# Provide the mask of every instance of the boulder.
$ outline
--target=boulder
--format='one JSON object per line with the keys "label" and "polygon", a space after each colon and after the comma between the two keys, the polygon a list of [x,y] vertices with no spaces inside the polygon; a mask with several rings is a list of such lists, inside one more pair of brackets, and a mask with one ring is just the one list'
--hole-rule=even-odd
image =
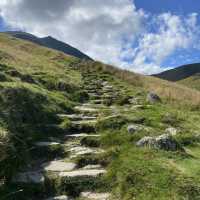
{"label": "boulder", "polygon": [[167,134],[163,134],[163,135],[156,137],[156,147],[159,149],[161,149],[169,151],[175,151],[180,150],[183,148],[180,145],[171,135]]}
{"label": "boulder", "polygon": [[153,92],[149,92],[147,96],[147,101],[150,103],[157,103],[161,102],[161,98],[155,93]]}
{"label": "boulder", "polygon": [[167,134],[164,134],[157,137],[145,137],[140,140],[136,143],[136,146],[141,147],[146,147],[144,146],[151,148],[160,149],[168,151],[172,151],[183,150],[183,149],[179,144],[171,135]]}

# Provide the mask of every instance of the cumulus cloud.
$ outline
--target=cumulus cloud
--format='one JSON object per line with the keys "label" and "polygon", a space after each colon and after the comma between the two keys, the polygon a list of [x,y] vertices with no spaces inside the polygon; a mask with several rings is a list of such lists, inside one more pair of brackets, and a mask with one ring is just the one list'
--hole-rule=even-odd
{"label": "cumulus cloud", "polygon": [[170,13],[165,13],[155,17],[154,20],[156,23],[156,28],[157,28],[155,32],[147,32],[140,38],[138,47],[135,49],[135,53],[133,61],[133,66],[140,72],[150,74],[159,72],[164,70],[160,66],[165,60],[167,58],[171,55],[177,50],[182,49],[195,48],[198,41],[199,32],[199,28],[197,25],[197,14],[193,13],[185,17],[173,15]]}
{"label": "cumulus cloud", "polygon": [[142,29],[142,22],[144,17],[144,13],[141,10],[137,11],[134,5],[131,1],[127,0],[61,0],[57,1],[53,0],[8,0],[4,1],[0,0],[1,15],[5,20],[8,23],[13,27],[17,27],[19,28],[41,36],[51,35],[76,47],[83,51],[95,59],[101,60],[113,64],[120,65],[121,61],[120,59],[121,51],[125,45],[124,41],[133,42]]}
{"label": "cumulus cloud", "polygon": [[[64,41],[69,44],[79,49],[95,59],[103,61],[107,63],[114,64],[120,67],[147,74],[155,73],[164,70],[160,67],[163,61],[177,49],[188,48],[195,44],[197,49],[197,44],[195,41],[197,33],[197,15],[195,13],[185,17],[173,15],[169,13],[165,13],[157,16],[153,16],[142,10],[137,10],[134,4],[131,0],[42,0],[0,0],[0,15],[9,26],[19,29],[41,36],[50,35]],[[152,24],[157,28],[154,31],[150,30],[148,24]]]}

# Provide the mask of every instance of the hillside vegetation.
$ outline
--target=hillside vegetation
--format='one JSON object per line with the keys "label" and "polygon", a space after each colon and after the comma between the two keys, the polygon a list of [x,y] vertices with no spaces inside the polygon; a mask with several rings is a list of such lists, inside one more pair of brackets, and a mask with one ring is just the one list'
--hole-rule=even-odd
{"label": "hillside vegetation", "polygon": [[185,65],[174,69],[173,69],[163,72],[159,74],[153,75],[156,77],[166,80],[174,82],[178,82],[177,83],[193,89],[200,90],[200,75],[199,77],[200,71],[200,64],[198,63],[194,64]]}
{"label": "hillside vegetation", "polygon": [[[57,196],[66,195],[73,199],[80,200],[94,199],[87,192],[93,193],[102,200],[107,200],[109,195],[110,200],[130,200],[134,199],[143,200],[200,200],[200,180],[199,176],[200,152],[199,146],[200,142],[200,92],[183,86],[156,78],[143,76],[126,71],[98,62],[81,60],[51,49],[46,48],[33,43],[18,39],[5,34],[0,34],[0,163],[0,198],[11,200],[27,200],[46,199]],[[160,100],[154,103],[147,101],[147,95],[150,90],[160,95]],[[51,170],[56,167],[51,163],[58,162],[56,166],[65,164],[71,169],[57,172],[61,169]],[[152,143],[163,139],[163,135],[170,132],[171,136],[158,146]],[[146,137],[152,141],[143,147],[137,143]],[[167,148],[168,139],[172,142],[173,150]]]}
{"label": "hillside vegetation", "polygon": [[169,70],[162,72],[159,74],[153,75],[156,77],[167,80],[175,82],[178,81],[185,79],[194,75],[200,73],[200,64],[198,63],[194,63],[196,64],[190,64],[182,66]]}

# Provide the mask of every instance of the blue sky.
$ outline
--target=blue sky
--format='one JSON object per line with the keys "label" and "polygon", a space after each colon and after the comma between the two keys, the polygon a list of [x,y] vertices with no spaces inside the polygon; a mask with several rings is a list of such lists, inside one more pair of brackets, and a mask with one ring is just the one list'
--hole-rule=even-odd
{"label": "blue sky", "polygon": [[48,35],[55,37],[79,49],[95,59],[140,73],[148,74],[157,73],[164,70],[189,63],[200,62],[200,1],[196,0],[99,0],[67,0],[60,0],[59,2],[54,0],[37,0],[31,1],[23,0],[0,0],[0,31],[13,30],[23,30],[42,37]]}
{"label": "blue sky", "polygon": [[188,14],[193,12],[197,12],[197,14],[200,10],[200,2],[197,0],[135,0],[136,7],[138,8],[142,8],[145,10],[155,14],[166,12],[172,12],[176,14]]}

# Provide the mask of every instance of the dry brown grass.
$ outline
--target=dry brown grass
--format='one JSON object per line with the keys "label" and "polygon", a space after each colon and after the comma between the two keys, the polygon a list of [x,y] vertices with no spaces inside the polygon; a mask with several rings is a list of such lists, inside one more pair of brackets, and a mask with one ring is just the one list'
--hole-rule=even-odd
{"label": "dry brown grass", "polygon": [[108,71],[112,74],[136,87],[143,87],[145,90],[154,92],[161,96],[163,98],[167,100],[168,102],[183,105],[200,106],[200,92],[194,89],[189,88],[180,84],[162,80],[158,78],[137,74],[126,70],[122,70],[112,66],[106,65],[104,65],[104,70]]}
{"label": "dry brown grass", "polygon": [[200,105],[200,92],[194,89],[189,88],[180,84],[167,81],[152,77],[145,77],[144,82],[144,87],[148,90],[153,91],[160,95],[162,97],[173,103],[184,104],[188,104],[193,106]]}
{"label": "dry brown grass", "polygon": [[[74,62],[75,59],[62,53],[46,48],[40,46],[23,40],[15,39],[11,37],[4,34],[0,34],[0,47],[3,54],[4,59],[1,59],[1,63],[7,64],[16,67],[20,72],[30,73],[38,71],[42,71],[50,73],[55,75],[55,71],[61,78],[63,75],[63,71],[66,69],[65,66],[67,62]],[[163,98],[170,102],[179,104],[200,105],[200,91],[195,90],[182,85],[166,81],[153,77],[146,76],[138,74],[109,65],[106,65],[100,62],[87,61],[79,63],[79,66],[77,67],[82,68],[89,70],[101,70],[105,71],[110,74],[113,75],[135,87],[139,87],[149,91],[155,92]],[[73,78],[71,72],[68,80],[74,81],[80,79],[75,73]],[[61,61],[58,66],[57,60]]]}

